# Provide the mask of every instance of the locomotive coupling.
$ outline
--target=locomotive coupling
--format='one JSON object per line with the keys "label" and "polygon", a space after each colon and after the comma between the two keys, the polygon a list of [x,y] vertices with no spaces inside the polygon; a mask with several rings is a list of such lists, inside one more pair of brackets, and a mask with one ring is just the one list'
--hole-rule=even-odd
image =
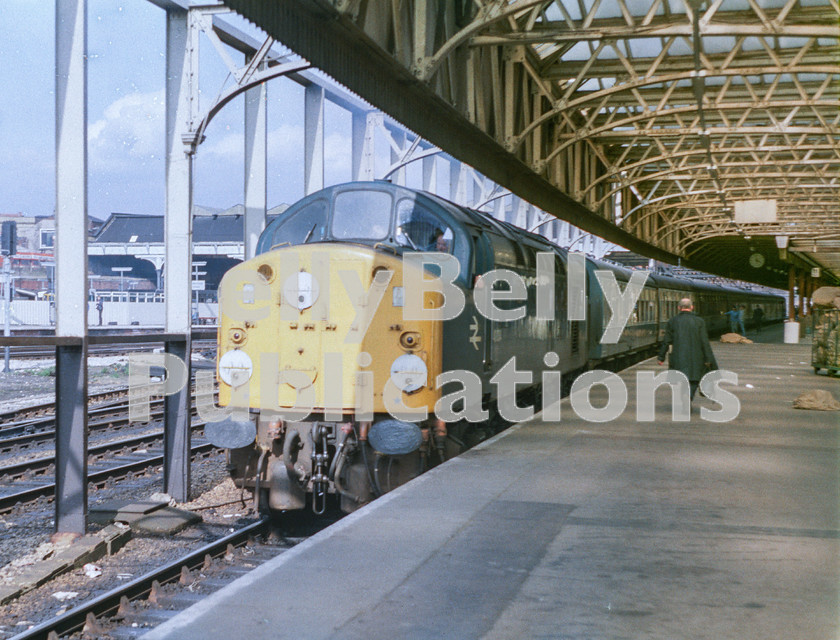
{"label": "locomotive coupling", "polygon": [[330,484],[330,479],[328,475],[329,460],[328,437],[332,435],[332,429],[321,423],[315,423],[310,430],[311,452],[310,456],[312,473],[311,479],[312,483],[312,504],[313,512],[320,515],[326,510],[326,502]]}

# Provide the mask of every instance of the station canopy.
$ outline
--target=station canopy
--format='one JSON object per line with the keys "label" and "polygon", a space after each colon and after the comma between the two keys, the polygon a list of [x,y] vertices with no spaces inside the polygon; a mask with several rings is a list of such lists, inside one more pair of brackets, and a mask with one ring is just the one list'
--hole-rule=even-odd
{"label": "station canopy", "polygon": [[789,273],[819,273],[822,284],[840,281],[840,4],[835,0],[295,0],[275,4],[250,0],[224,0],[226,4],[416,132],[548,212],[641,253],[722,275],[787,288]]}

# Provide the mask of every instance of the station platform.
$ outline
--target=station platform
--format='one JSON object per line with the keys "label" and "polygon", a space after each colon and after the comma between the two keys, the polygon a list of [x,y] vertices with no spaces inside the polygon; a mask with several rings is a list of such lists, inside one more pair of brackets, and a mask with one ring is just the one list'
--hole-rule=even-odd
{"label": "station platform", "polygon": [[[583,422],[564,399],[560,423],[535,419],[514,427],[376,501],[260,567],[142,637],[148,640],[228,638],[402,638],[573,639],[628,638],[764,640],[768,638],[837,639],[840,625],[840,412],[794,410],[791,402],[802,390],[825,389],[839,396],[837,380],[812,373],[809,345],[781,345],[781,327],[767,327],[763,344],[713,344],[720,368],[738,373],[738,386],[726,385],[742,402],[738,418],[726,423],[709,422],[693,411],[690,422],[671,422],[669,392],[658,392],[655,422],[637,422],[635,415],[635,372],[661,369],[652,358],[620,373],[629,391],[628,407],[620,418],[606,423]],[[719,407],[708,399],[697,399],[694,406]]]}

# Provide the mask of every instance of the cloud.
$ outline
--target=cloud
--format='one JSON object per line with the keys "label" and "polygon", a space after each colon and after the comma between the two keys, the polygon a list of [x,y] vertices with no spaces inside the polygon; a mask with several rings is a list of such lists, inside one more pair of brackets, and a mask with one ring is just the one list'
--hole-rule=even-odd
{"label": "cloud", "polygon": [[[284,124],[267,133],[268,162],[282,161],[298,155],[303,158],[303,125]],[[216,138],[210,137],[200,146],[199,153],[220,160],[241,161],[244,153],[244,134],[240,132],[233,132]]]}
{"label": "cloud", "polygon": [[165,129],[164,90],[154,92],[129,94],[116,100],[106,108],[102,118],[90,124],[88,128],[89,159],[92,167],[114,170],[126,169],[138,160],[145,161],[159,160],[163,158],[165,146]]}
{"label": "cloud", "polygon": [[[269,180],[274,176],[282,175],[285,180],[301,186],[303,181],[304,141],[304,126],[285,123],[267,133]],[[325,179],[328,184],[350,180],[351,173],[351,139],[349,134],[333,133],[326,136],[324,146]],[[230,163],[242,163],[244,155],[244,136],[240,131],[215,138],[210,137],[199,147],[198,156],[200,161],[208,160],[218,167]]]}
{"label": "cloud", "polygon": [[[91,203],[93,209],[105,216],[111,211],[126,210],[159,210],[163,188],[165,155],[165,93],[161,90],[147,93],[134,93],[118,98],[104,110],[102,117],[89,125],[88,131]],[[206,140],[199,147],[196,154],[195,197],[205,204],[213,206],[228,206],[242,201],[242,175],[244,159],[244,137],[240,117],[231,112],[226,118],[218,117],[208,129]],[[302,112],[298,122],[282,122],[267,133],[269,195],[272,204],[294,201],[303,195],[304,130]],[[324,156],[326,185],[344,182],[351,178],[351,131],[333,131],[326,134]]]}
{"label": "cloud", "polygon": [[352,169],[351,165],[352,159],[352,141],[349,134],[334,133],[329,135],[325,139],[325,179],[328,184],[348,181],[352,179]]}

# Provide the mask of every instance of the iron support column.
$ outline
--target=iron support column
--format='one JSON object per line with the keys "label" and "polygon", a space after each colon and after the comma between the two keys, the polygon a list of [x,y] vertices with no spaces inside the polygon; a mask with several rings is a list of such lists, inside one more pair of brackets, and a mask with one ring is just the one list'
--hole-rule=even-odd
{"label": "iron support column", "polygon": [[352,180],[367,181],[373,180],[375,176],[374,155],[374,140],[377,117],[382,115],[374,112],[354,112],[352,116],[352,139],[351,144],[352,166]]}
{"label": "iron support column", "polygon": [[[3,272],[4,294],[4,336],[9,337],[11,334],[11,286],[12,279],[11,272],[11,254],[3,256]],[[4,347],[4,373],[11,373],[10,362],[10,346]]]}
{"label": "iron support column", "polygon": [[[406,134],[403,130],[392,133],[391,137],[396,147],[390,146],[390,161],[392,167],[401,161],[407,147],[406,142]],[[404,164],[394,172],[391,177],[391,181],[395,184],[403,186],[406,184],[406,170]]]}
{"label": "iron support column", "polygon": [[245,98],[244,127],[245,131],[244,202],[245,206],[244,227],[244,260],[252,259],[256,254],[256,248],[259,237],[266,225],[267,191],[267,125],[266,106],[267,92],[266,83],[246,91]]}
{"label": "iron support column", "polygon": [[164,435],[164,460],[163,477],[164,491],[179,502],[187,502],[190,497],[191,467],[191,400],[190,396],[191,378],[190,355],[191,341],[188,333],[184,339],[167,341],[165,345],[165,352],[179,358],[186,364],[189,376],[183,388],[172,396],[165,396],[164,409],[165,430]]}
{"label": "iron support column", "polygon": [[449,164],[450,174],[449,199],[460,205],[464,205],[466,200],[465,172],[461,162],[451,157]]}
{"label": "iron support column", "polygon": [[56,347],[56,409],[55,528],[58,533],[84,533],[86,529],[87,499],[87,244],[86,162],[87,119],[86,106],[86,36],[87,0],[55,0],[56,30],[56,234],[55,247],[56,337],[72,339]]}
{"label": "iron support column", "polygon": [[166,102],[166,152],[165,269],[164,281],[166,332],[183,337],[166,344],[166,351],[182,358],[186,365],[188,374],[187,383],[179,392],[165,397],[164,449],[164,491],[181,503],[188,500],[190,487],[190,378],[191,286],[192,182],[193,160],[192,149],[184,145],[198,142],[189,138],[194,123],[198,94],[197,60],[198,56],[198,33],[190,23],[188,12],[169,8],[167,15]]}
{"label": "iron support column", "polygon": [[794,321],[795,317],[795,307],[794,296],[796,280],[796,269],[792,265],[789,269],[788,290],[788,320]]}
{"label": "iron support column", "polygon": [[422,186],[423,190],[435,193],[437,190],[437,159],[435,155],[433,155],[422,159]]}
{"label": "iron support column", "polygon": [[805,280],[805,271],[800,269],[798,282],[799,304],[799,314],[800,320],[803,320],[807,314],[807,310],[805,302],[806,301]]}
{"label": "iron support column", "polygon": [[808,315],[811,315],[811,299],[814,289],[815,280],[810,273],[806,273],[806,286],[805,291],[806,295],[806,299],[804,303],[808,312]]}
{"label": "iron support column", "polygon": [[324,88],[310,83],[305,89],[304,104],[304,174],[305,196],[324,188]]}
{"label": "iron support column", "polygon": [[351,126],[351,180],[362,180],[367,179],[364,175],[365,146],[367,118],[365,113],[359,112],[353,112]]}

